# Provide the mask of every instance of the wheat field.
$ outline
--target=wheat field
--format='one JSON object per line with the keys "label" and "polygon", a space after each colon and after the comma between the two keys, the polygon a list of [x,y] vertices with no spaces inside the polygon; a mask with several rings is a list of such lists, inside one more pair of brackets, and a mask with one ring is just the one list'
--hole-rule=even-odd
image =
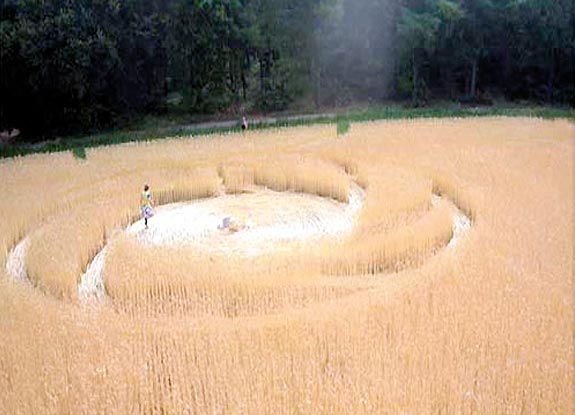
{"label": "wheat field", "polygon": [[[354,123],[347,134],[339,137],[334,126],[312,126],[102,147],[88,150],[84,161],[68,153],[29,156],[0,162],[0,414],[413,414],[572,414],[574,410],[574,356],[575,126],[571,121],[527,118],[477,118]],[[149,182],[158,211],[147,234],[139,220],[139,192]],[[102,257],[100,296],[83,297],[81,288],[96,259]],[[232,234],[209,227],[230,211],[243,225]],[[11,272],[17,246],[23,247],[20,279]],[[167,231],[168,219],[178,213],[182,219]],[[458,218],[466,218],[467,227],[460,234]]]}

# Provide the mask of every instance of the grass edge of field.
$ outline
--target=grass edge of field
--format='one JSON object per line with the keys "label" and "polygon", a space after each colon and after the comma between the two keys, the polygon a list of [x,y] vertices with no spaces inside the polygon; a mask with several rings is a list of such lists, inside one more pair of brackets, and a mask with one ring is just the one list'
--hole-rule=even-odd
{"label": "grass edge of field", "polygon": [[[271,122],[263,122],[252,124],[251,129],[255,130],[323,124],[334,124],[339,134],[344,134],[349,128],[350,123],[383,120],[414,119],[445,118],[502,117],[526,117],[548,119],[567,119],[575,122],[575,108],[529,107],[478,107],[440,108],[434,107],[406,109],[400,107],[384,106],[348,110],[338,114],[314,114],[318,117],[309,118],[310,114],[282,119],[281,117]],[[230,127],[198,128],[194,124],[164,127],[149,127],[138,130],[120,129],[89,135],[65,137],[50,141],[41,146],[33,144],[19,144],[0,147],[0,159],[11,158],[33,154],[71,151],[78,159],[86,159],[85,149],[103,146],[144,141],[152,141],[169,138],[186,137],[192,138],[216,134],[235,133],[242,131],[238,122],[237,126]]]}

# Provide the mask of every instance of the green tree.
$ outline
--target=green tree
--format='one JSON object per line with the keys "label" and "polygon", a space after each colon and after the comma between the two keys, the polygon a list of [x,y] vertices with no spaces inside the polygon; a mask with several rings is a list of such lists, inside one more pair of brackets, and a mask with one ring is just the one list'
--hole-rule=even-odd
{"label": "green tree", "polygon": [[415,107],[421,105],[425,98],[426,82],[420,74],[420,69],[425,56],[435,50],[439,28],[441,22],[437,15],[434,2],[422,1],[417,2],[408,2],[408,5],[403,7],[401,19],[399,25],[399,33],[405,53],[411,63],[412,103]]}
{"label": "green tree", "polygon": [[102,0],[91,2],[86,0],[56,1],[21,0],[16,2],[3,2],[0,27],[2,47],[2,126],[17,126],[30,135],[38,137],[99,129],[113,124],[146,110],[161,109],[165,94],[165,71],[167,62],[164,44],[165,30],[165,1],[159,0],[146,2],[133,0],[124,1]]}

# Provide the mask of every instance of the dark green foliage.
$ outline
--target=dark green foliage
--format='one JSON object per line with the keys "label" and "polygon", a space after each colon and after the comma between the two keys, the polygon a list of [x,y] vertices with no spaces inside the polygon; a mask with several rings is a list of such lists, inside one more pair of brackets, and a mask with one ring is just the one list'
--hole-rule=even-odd
{"label": "dark green foliage", "polygon": [[[574,47],[575,13],[573,0],[401,0],[405,10],[400,23],[402,59],[398,91],[404,91],[411,82],[413,101],[417,105],[422,101],[421,96],[458,99],[467,105],[490,105],[495,97],[501,97],[511,100],[521,99],[539,103],[575,105],[574,82],[575,62]],[[413,73],[419,76],[418,82],[414,82],[415,75],[409,76],[409,64],[413,67]],[[413,41],[413,37],[419,35],[420,44]]]}
{"label": "dark green foliage", "polygon": [[86,158],[86,152],[84,147],[80,146],[77,146],[72,148],[72,152],[74,156],[78,159],[85,160]]}
{"label": "dark green foliage", "polygon": [[160,109],[164,102],[166,77],[165,22],[161,8],[162,1],[139,2],[135,1],[51,1],[22,0],[3,2],[1,27],[2,55],[2,110],[1,129],[17,125],[27,137],[41,138],[56,133],[63,134],[98,129],[115,124],[139,112]]}
{"label": "dark green foliage", "polygon": [[340,135],[344,135],[349,131],[350,127],[350,123],[349,119],[345,118],[341,119],[339,119],[337,123],[337,134]]}
{"label": "dark green foliage", "polygon": [[222,113],[234,117],[246,112],[263,112],[349,105],[359,101],[375,104],[392,99],[409,100],[413,107],[423,107],[440,98],[458,101],[465,106],[490,105],[495,99],[520,100],[538,103],[575,105],[575,10],[571,0],[155,0],[0,0],[0,131],[17,128],[22,131],[22,140],[37,141],[55,136],[95,132],[124,125],[145,114],[205,114]]}

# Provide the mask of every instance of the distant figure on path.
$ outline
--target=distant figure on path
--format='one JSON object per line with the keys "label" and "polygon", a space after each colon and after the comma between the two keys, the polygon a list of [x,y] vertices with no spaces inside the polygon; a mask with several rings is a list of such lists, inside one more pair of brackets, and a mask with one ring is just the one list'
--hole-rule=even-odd
{"label": "distant figure on path", "polygon": [[149,190],[149,186],[146,184],[142,193],[141,194],[141,210],[143,218],[144,218],[145,228],[148,229],[148,219],[151,218],[154,214],[152,207],[152,198],[151,194]]}
{"label": "distant figure on path", "polygon": [[248,122],[245,116],[242,117],[241,129],[244,131],[248,129]]}

